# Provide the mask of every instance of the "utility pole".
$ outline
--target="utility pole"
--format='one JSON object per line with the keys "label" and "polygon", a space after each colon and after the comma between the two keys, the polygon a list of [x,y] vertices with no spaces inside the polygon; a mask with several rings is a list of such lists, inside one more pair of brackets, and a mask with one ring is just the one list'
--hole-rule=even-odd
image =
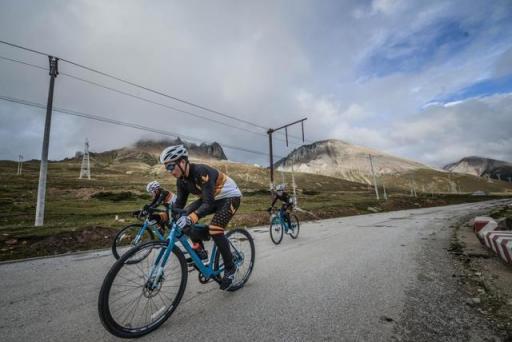
{"label": "utility pole", "polygon": [[415,183],[414,175],[412,175],[411,178],[411,196],[417,197],[417,195],[415,187],[416,184]]}
{"label": "utility pole", "polygon": [[294,206],[297,207],[298,205],[298,200],[296,194],[296,185],[294,175],[294,168],[293,157],[292,159],[292,164],[291,168],[292,170],[292,180],[293,192],[293,196]]}
{"label": "utility pole", "polygon": [[301,123],[302,129],[302,139],[304,143],[304,122],[308,118],[304,118],[285,125],[275,129],[271,129],[273,128],[268,129],[267,133],[269,137],[269,142],[270,164],[270,174],[271,186],[273,185],[274,181],[274,177],[273,156],[273,149],[272,134],[277,131],[283,129],[285,129],[286,141],[286,146],[288,146],[288,136],[287,129],[288,127],[298,123]]}
{"label": "utility pole", "polygon": [[55,80],[58,74],[58,58],[48,55],[50,71],[49,69],[50,80],[45,123],[40,170],[38,189],[36,212],[35,222],[35,226],[42,226],[44,223],[45,201],[47,175],[49,142],[53,101],[54,86]]}
{"label": "utility pole", "polygon": [[22,154],[19,154],[18,164],[17,175],[21,175],[22,173],[23,156]]}
{"label": "utility pole", "polygon": [[374,182],[374,186],[377,200],[381,199],[380,198],[379,196],[379,192],[378,190],[376,176],[374,170],[372,158],[371,154],[369,154],[369,157],[371,169],[373,177]]}
{"label": "utility pole", "polygon": [[82,161],[80,174],[79,179],[86,177],[87,177],[89,181],[91,178],[90,166],[89,145],[88,140],[86,139],[84,147],[84,153]]}

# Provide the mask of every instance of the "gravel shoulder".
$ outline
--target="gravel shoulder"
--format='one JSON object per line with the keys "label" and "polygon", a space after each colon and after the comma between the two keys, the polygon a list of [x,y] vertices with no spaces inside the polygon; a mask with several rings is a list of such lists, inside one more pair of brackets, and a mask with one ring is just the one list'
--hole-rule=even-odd
{"label": "gravel shoulder", "polygon": [[[499,308],[503,308],[507,298],[497,294],[498,288],[511,290],[512,278],[512,269],[495,258],[487,257],[487,251],[482,248],[468,224],[469,219],[489,212],[490,209],[476,210],[464,216],[456,215],[450,219],[433,223],[428,230],[423,231],[423,244],[416,257],[418,266],[416,282],[406,290],[407,299],[399,321],[395,326],[393,340],[401,341],[512,341],[511,319],[503,310],[498,312],[506,315],[499,317],[495,314],[496,310],[492,309],[493,304],[498,307],[494,298],[499,297]],[[468,254],[474,253],[475,257],[469,257]]]}

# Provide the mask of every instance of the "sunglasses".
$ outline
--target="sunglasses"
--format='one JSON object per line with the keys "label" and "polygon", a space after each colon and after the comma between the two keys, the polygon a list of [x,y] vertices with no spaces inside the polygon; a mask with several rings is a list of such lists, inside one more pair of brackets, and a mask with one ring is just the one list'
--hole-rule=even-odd
{"label": "sunglasses", "polygon": [[176,165],[175,163],[169,163],[165,165],[165,169],[169,172],[171,172],[175,169]]}

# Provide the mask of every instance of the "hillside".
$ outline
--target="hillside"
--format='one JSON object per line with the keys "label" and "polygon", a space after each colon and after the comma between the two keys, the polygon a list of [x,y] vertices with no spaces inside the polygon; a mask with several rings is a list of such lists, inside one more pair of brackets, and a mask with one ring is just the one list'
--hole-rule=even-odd
{"label": "hillside", "polygon": [[493,178],[499,180],[508,180],[509,177],[512,178],[512,163],[493,159],[474,156],[463,158],[457,162],[448,164],[442,168],[445,170],[453,172],[469,174],[477,176]]}
{"label": "hillside", "polygon": [[371,183],[372,176],[369,159],[369,155],[372,155],[373,163],[375,172],[380,175],[389,174],[396,174],[424,168],[431,169],[427,165],[386,154],[376,150],[354,145],[338,140],[331,139],[317,142],[299,147],[293,151],[285,158],[278,161],[275,165],[278,170],[291,171],[293,165],[294,170],[301,172],[326,175],[348,180],[365,183]]}
{"label": "hillside", "polygon": [[[211,144],[203,143],[199,145],[187,142],[177,138],[178,139],[150,140],[140,140],[131,146],[113,150],[96,153],[90,151],[90,156],[92,161],[102,165],[106,165],[114,163],[125,162],[142,162],[151,166],[159,163],[159,156],[162,150],[166,147],[172,145],[182,144],[186,146],[192,158],[228,160],[220,144],[215,142]],[[65,161],[78,160],[82,159],[82,152],[77,152],[74,158],[65,159]]]}
{"label": "hillside", "polygon": [[[81,159],[71,159],[49,163],[44,227],[33,227],[34,221],[39,170],[39,161],[24,162],[22,176],[16,175],[17,163],[10,161],[0,161],[0,260],[57,253],[109,246],[116,231],[125,225],[136,222],[130,213],[150,201],[149,195],[145,191],[145,185],[152,180],[158,180],[167,189],[175,192],[175,181],[156,160],[156,156],[151,146],[144,145],[138,149],[133,147],[94,155],[91,167],[91,180],[79,179]],[[373,188],[369,185],[324,175],[313,175],[309,173],[295,172],[299,207],[306,211],[297,213],[304,220],[361,214],[380,211],[422,207],[481,200],[491,197],[468,196],[467,192],[476,189],[502,193],[511,189],[502,187],[506,183],[478,178],[482,183],[464,180],[475,176],[458,175],[449,183],[446,178],[436,179],[438,173],[448,177],[448,173],[425,169],[409,171],[415,176],[414,181],[435,184],[433,188],[426,188],[424,193],[417,187],[418,197],[410,198],[408,184],[411,175],[406,172],[399,175],[384,175],[378,179],[381,192],[385,183],[389,200],[377,202]],[[192,156],[191,161],[210,164],[231,176],[241,188],[243,194],[242,205],[230,225],[252,226],[268,224],[268,215],[265,209],[270,205],[269,180],[269,169],[246,164],[211,158],[205,159]],[[276,182],[286,182],[291,193],[292,173],[277,171],[275,175]],[[456,194],[451,184],[461,184],[465,194]]]}

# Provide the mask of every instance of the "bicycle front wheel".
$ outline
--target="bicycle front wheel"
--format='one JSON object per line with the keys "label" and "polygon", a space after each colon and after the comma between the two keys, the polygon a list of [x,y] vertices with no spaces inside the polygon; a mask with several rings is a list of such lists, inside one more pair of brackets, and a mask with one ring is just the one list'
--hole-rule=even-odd
{"label": "bicycle front wheel", "polygon": [[[113,335],[124,338],[140,337],[156,329],[168,319],[174,311],[182,298],[186,285],[188,273],[185,258],[182,252],[175,246],[169,256],[167,262],[163,267],[162,272],[155,276],[154,269],[155,262],[165,251],[167,247],[167,241],[153,241],[133,248],[123,255],[112,267],[105,278],[100,291],[98,302],[99,316],[104,327]],[[133,259],[139,260],[141,254],[146,256],[139,262],[128,262]]]}
{"label": "bicycle front wheel", "polygon": [[[115,258],[118,259],[131,248],[138,245],[154,240],[154,235],[150,228],[146,228],[138,241],[134,241],[142,228],[142,225],[138,224],[133,224],[125,227],[119,231],[116,235],[112,244],[112,252]],[[136,260],[132,260],[133,262]]]}
{"label": "bicycle front wheel", "polygon": [[280,221],[278,217],[274,217],[271,221],[269,231],[272,242],[276,245],[280,243],[283,237],[283,228]]}
{"label": "bicycle front wheel", "polygon": [[[228,238],[234,262],[237,268],[232,285],[228,290],[232,292],[242,288],[249,278],[253,270],[255,259],[255,248],[253,239],[249,232],[245,229],[237,228],[226,233],[226,237]],[[214,261],[214,270],[218,270],[223,264],[222,257],[217,249]]]}
{"label": "bicycle front wheel", "polygon": [[292,214],[290,217],[291,226],[288,231],[290,236],[294,239],[295,239],[298,237],[300,228],[300,224],[298,219],[297,216]]}

